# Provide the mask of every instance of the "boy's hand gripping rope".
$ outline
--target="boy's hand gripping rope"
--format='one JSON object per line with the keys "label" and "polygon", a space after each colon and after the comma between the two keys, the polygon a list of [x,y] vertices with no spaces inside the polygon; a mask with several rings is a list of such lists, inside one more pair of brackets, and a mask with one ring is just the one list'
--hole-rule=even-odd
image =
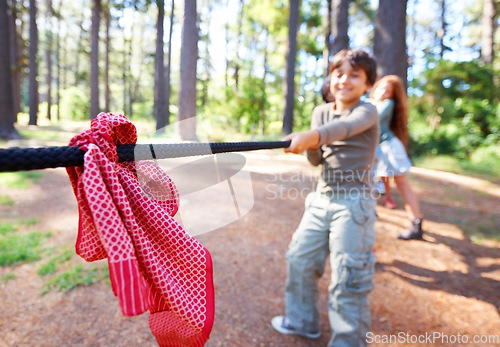
{"label": "boy's hand gripping rope", "polygon": [[[231,142],[209,143],[186,143],[164,144],[143,144],[117,145],[117,151],[120,162],[139,160],[161,159],[194,156],[233,152],[249,151],[267,149],[285,148],[290,145],[290,141],[264,141],[260,142]],[[0,172],[8,172],[43,169],[49,168],[81,166],[84,164],[84,155],[85,151],[76,146],[55,146],[53,147],[27,148],[14,147],[0,149]]]}

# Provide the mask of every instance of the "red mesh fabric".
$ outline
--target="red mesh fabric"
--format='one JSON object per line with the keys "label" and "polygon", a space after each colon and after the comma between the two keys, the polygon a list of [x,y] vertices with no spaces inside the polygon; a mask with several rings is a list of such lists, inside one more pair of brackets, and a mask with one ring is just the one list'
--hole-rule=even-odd
{"label": "red mesh fabric", "polygon": [[107,258],[112,289],[118,298],[123,315],[132,316],[150,310],[149,322],[150,328],[160,346],[203,346],[208,339],[212,328],[214,316],[214,295],[212,277],[212,261],[207,249],[187,233],[173,217],[178,210],[179,194],[172,180],[154,163],[145,161],[124,163],[118,163],[116,145],[137,143],[136,127],[120,114],[102,113],[91,122],[91,128],[76,136],[70,141],[70,145],[77,145],[85,151],[83,167],[72,167],[67,170],[78,204],[80,220],[75,252],[89,262]]}

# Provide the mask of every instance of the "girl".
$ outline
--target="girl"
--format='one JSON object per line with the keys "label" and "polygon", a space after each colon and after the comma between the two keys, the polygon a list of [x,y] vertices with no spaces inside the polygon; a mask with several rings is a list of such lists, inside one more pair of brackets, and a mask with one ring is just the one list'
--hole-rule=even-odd
{"label": "girl", "polygon": [[423,232],[422,223],[418,199],[412,189],[407,174],[412,164],[408,156],[408,144],[409,140],[407,124],[408,111],[406,90],[400,78],[395,75],[387,75],[378,80],[372,89],[371,96],[375,103],[379,114],[380,130],[380,137],[379,150],[377,155],[376,176],[380,176],[385,188],[385,205],[389,208],[397,208],[391,197],[389,177],[393,177],[397,187],[403,197],[405,204],[405,209],[411,222],[411,226],[398,235],[398,238],[406,240],[413,239],[422,239]]}

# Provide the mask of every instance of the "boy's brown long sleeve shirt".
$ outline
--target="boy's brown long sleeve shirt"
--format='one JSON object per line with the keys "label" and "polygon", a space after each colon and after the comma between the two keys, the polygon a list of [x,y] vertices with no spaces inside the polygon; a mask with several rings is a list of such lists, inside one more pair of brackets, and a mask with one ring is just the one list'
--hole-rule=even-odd
{"label": "boy's brown long sleeve shirt", "polygon": [[346,111],[338,113],[334,109],[334,103],[323,104],[316,107],[312,113],[311,128],[320,131],[320,148],[307,151],[307,157],[313,166],[323,164],[322,173],[318,185],[318,190],[349,193],[354,189],[370,191],[371,187],[371,179],[374,160],[379,138],[379,126],[377,108],[372,104],[361,100],[357,105]]}

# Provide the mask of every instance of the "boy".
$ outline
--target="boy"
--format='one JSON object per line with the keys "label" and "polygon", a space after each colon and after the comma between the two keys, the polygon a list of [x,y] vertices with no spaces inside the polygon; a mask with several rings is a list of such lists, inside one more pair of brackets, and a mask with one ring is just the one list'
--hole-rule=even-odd
{"label": "boy", "polygon": [[370,311],[368,295],[373,288],[375,259],[372,251],[375,239],[374,225],[376,218],[376,202],[371,192],[371,172],[379,137],[377,109],[374,105],[361,101],[361,97],[371,88],[376,78],[376,63],[373,57],[361,50],[343,50],[334,56],[330,69],[330,88],[336,102],[318,105],[312,113],[311,130],[287,135],[284,140],[292,140],[290,145],[284,152],[300,154],[307,149],[307,157],[312,165],[322,164],[322,172],[317,189],[306,198],[304,215],[292,238],[287,254],[288,275],[285,291],[285,316],[274,317],[271,322],[274,329],[283,334],[294,334],[309,338],[318,338],[320,334],[319,314],[316,305],[318,294],[318,280],[323,273],[325,260],[329,252],[332,272],[329,290],[329,317],[332,333],[329,346],[365,346],[370,324]]}

